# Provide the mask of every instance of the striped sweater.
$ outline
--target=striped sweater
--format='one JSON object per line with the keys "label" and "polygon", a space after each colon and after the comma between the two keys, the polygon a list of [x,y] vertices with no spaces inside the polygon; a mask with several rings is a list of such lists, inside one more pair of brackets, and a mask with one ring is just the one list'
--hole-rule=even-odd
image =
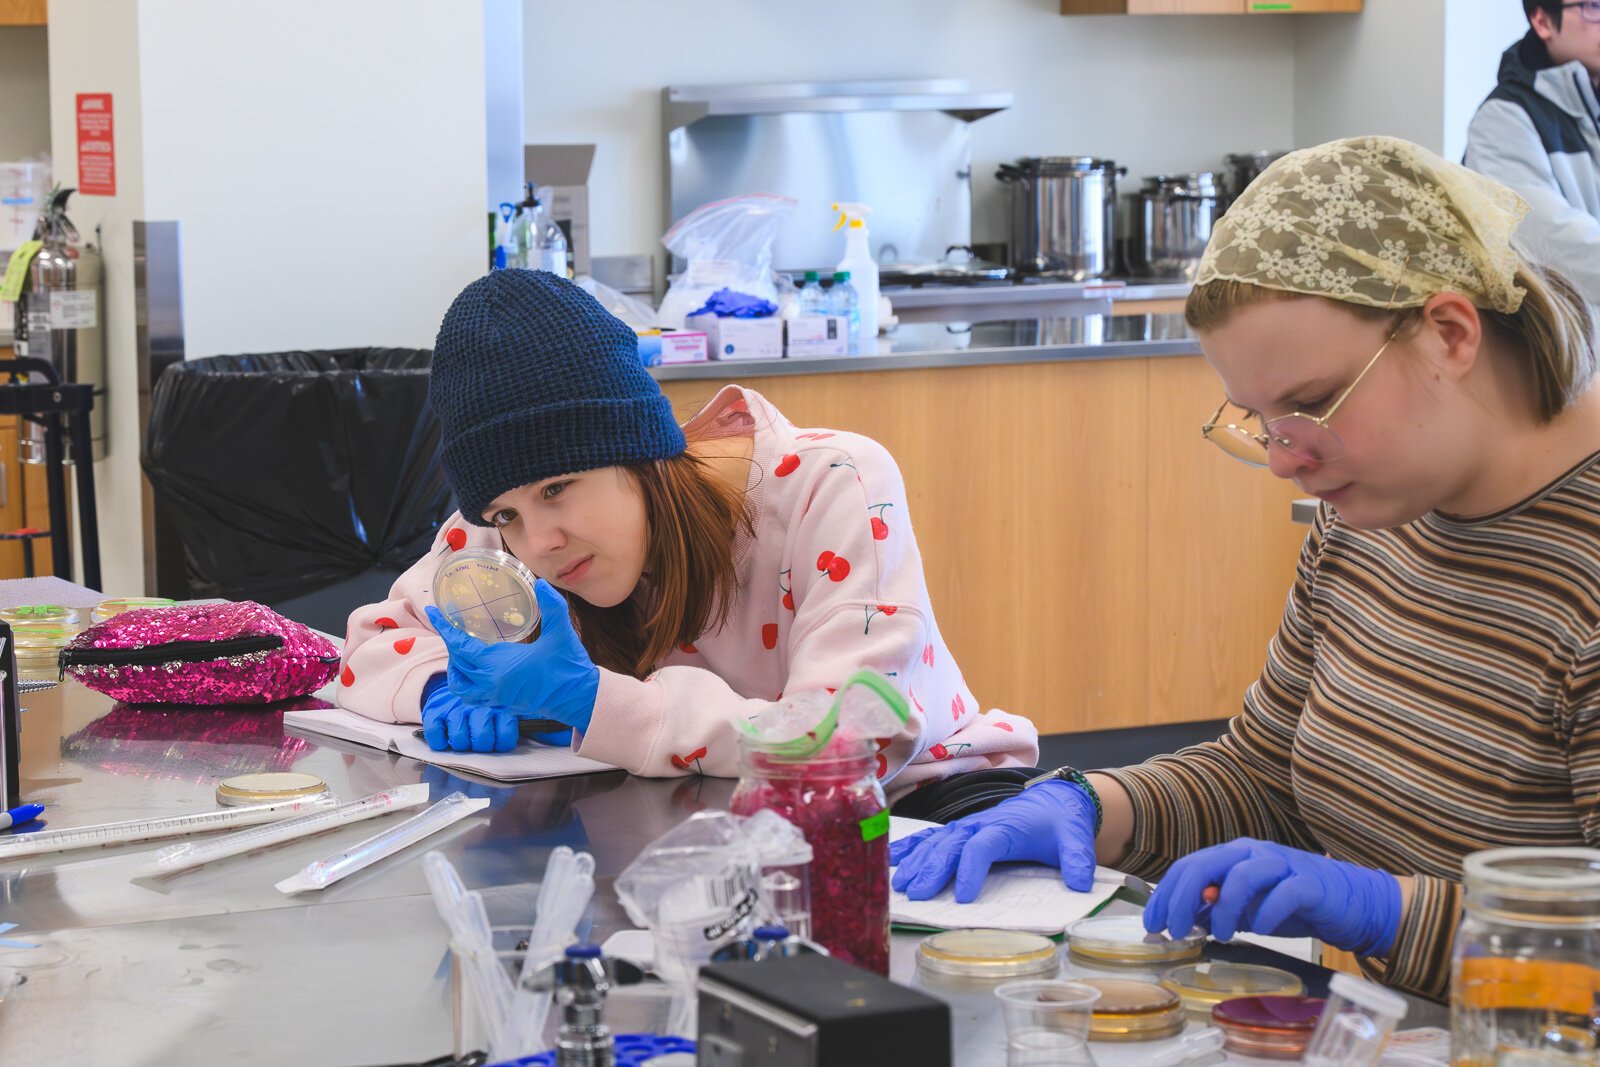
{"label": "striped sweater", "polygon": [[1374,532],[1351,528],[1325,505],[1305,543],[1286,610],[1263,671],[1221,739],[1108,773],[1127,789],[1134,807],[1134,840],[1123,867],[1151,877],[1189,851],[1249,835],[1416,878],[1416,891],[1388,960],[1363,962],[1375,976],[1400,989],[1442,1000],[1448,988],[1451,945],[1460,915],[1461,861],[1472,851],[1494,847],[1600,845],[1600,457],[1598,453],[1521,503],[1486,517],[1461,521],[1434,512],[1404,526]]}

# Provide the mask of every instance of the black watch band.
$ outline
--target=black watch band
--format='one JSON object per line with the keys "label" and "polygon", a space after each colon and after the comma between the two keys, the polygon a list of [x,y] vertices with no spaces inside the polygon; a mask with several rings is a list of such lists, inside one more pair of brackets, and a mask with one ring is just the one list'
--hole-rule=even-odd
{"label": "black watch band", "polygon": [[1051,771],[1037,776],[1024,783],[1024,790],[1043,782],[1058,779],[1074,783],[1082,788],[1092,803],[1095,815],[1094,822],[1094,831],[1097,836],[1103,822],[1103,807],[1097,792],[1082,771],[1069,766],[1063,766]]}

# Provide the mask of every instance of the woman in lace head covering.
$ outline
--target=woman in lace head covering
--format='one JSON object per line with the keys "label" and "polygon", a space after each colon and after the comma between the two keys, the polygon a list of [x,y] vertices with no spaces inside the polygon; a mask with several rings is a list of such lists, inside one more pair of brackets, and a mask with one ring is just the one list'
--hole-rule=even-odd
{"label": "woman in lace head covering", "polygon": [[1464,856],[1500,846],[1587,846],[1600,864],[1600,409],[1589,311],[1567,281],[1519,255],[1511,241],[1525,205],[1509,190],[1401,140],[1373,137],[1324,144],[1279,159],[1247,189],[1214,230],[1186,314],[1230,401],[1204,423],[1205,436],[1232,456],[1288,479],[1323,499],[1264,670],[1222,738],[1137,766],[1086,774],[1067,767],[993,809],[894,844],[895,888],[924,899],[954,879],[957,900],[975,899],[992,862],[1026,859],[1060,866],[1068,885],[1088,890],[1095,861],[1161,881],[1144,915],[1147,929],[1185,935],[1198,921],[1224,940],[1238,931],[1316,938],[1362,957],[1365,968],[1393,986],[1440,999],[1449,985]]}

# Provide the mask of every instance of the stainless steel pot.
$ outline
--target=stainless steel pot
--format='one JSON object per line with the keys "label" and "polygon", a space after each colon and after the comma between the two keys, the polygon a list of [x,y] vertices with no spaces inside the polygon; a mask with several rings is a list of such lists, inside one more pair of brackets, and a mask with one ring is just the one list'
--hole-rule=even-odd
{"label": "stainless steel pot", "polygon": [[1116,178],[1127,171],[1111,161],[1080,156],[1027,158],[1001,166],[995,177],[1011,186],[1010,266],[1016,271],[1080,281],[1103,277],[1114,269]]}
{"label": "stainless steel pot", "polygon": [[1287,153],[1285,150],[1273,150],[1230,154],[1224,156],[1224,168],[1225,178],[1222,203],[1224,209],[1236,199],[1250,183],[1270,164]]}
{"label": "stainless steel pot", "polygon": [[1134,276],[1193,280],[1219,210],[1219,189],[1213,172],[1146,177],[1144,188],[1129,198],[1133,201],[1131,215],[1132,231],[1127,248],[1128,267]]}

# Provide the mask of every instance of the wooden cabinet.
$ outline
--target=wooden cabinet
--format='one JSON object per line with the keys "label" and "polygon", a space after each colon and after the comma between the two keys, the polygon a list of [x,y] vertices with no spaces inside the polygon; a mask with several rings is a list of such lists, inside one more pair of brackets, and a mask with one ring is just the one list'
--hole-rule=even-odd
{"label": "wooden cabinet", "polygon": [[47,24],[47,0],[0,0],[0,26],[15,25],[42,26]]}
{"label": "wooden cabinet", "polygon": [[[939,625],[981,703],[1029,716],[1047,733],[1215,718],[1236,713],[1245,687],[1258,676],[1290,586],[1304,529],[1290,520],[1294,486],[1231,461],[1200,439],[1199,427],[1221,396],[1216,378],[1200,357],[1159,357],[839,374],[809,374],[744,380],[798,424],[859,431],[884,443],[900,466]],[[662,383],[680,418],[687,418],[725,382],[682,380]]]}
{"label": "wooden cabinet", "polygon": [[1363,0],[1060,0],[1060,12],[1064,15],[1097,15],[1112,14],[1135,15],[1213,14],[1301,14],[1343,12],[1360,12]]}

